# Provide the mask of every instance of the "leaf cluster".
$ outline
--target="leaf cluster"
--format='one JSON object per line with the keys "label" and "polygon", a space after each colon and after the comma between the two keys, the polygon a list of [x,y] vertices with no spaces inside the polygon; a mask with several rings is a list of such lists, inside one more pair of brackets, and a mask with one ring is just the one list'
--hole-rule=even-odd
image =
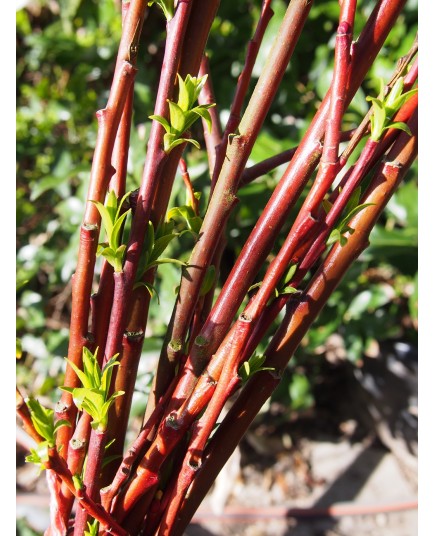
{"label": "leaf cluster", "polygon": [[147,271],[161,264],[173,264],[183,266],[187,265],[183,262],[174,258],[161,258],[161,256],[172,241],[179,234],[173,230],[175,226],[174,221],[168,221],[162,222],[158,225],[156,230],[154,230],[154,225],[149,221],[142,252],[140,257],[136,279],[135,288],[143,286],[148,290],[151,295],[155,294],[158,299],[158,294],[154,286],[147,282],[141,281]]}
{"label": "leaf cluster", "polygon": [[78,409],[86,411],[93,419],[91,424],[93,429],[103,432],[106,430],[108,422],[108,412],[115,399],[125,393],[122,391],[118,391],[109,396],[109,392],[113,368],[120,363],[116,360],[117,354],[111,358],[101,370],[97,360],[98,348],[93,355],[89,348],[83,347],[83,370],[81,370],[73,363],[69,360],[67,360],[79,378],[83,387],[75,388],[62,386],[61,389],[72,394],[74,402]]}
{"label": "leaf cluster", "polygon": [[178,73],[179,91],[178,103],[168,100],[170,121],[159,115],[151,115],[150,118],[160,123],[164,128],[166,132],[164,136],[164,150],[167,154],[176,146],[186,142],[193,144],[196,148],[200,148],[199,143],[195,140],[188,137],[183,137],[184,133],[189,130],[196,120],[200,117],[204,119],[210,131],[211,129],[211,117],[208,110],[216,104],[210,104],[195,106],[194,105],[207,79],[207,75],[200,77],[192,77],[188,74],[184,81]]}
{"label": "leaf cluster", "polygon": [[152,0],[148,2],[148,6],[152,6],[153,4],[157,4],[162,10],[167,21],[169,22],[173,17],[175,9],[175,4],[174,0]]}
{"label": "leaf cluster", "polygon": [[[301,291],[289,285],[295,274],[297,269],[298,264],[291,264],[284,275],[279,282],[278,286],[274,290],[274,297],[276,298],[282,295],[293,294],[299,294]],[[253,285],[249,288],[249,292],[254,289],[261,287],[263,282],[262,281]]]}
{"label": "leaf cluster", "polygon": [[264,371],[268,370],[270,371],[275,370],[271,367],[262,367],[266,359],[266,355],[253,353],[249,360],[245,361],[239,368],[238,373],[243,383],[245,383],[256,373],[260,371]]}
{"label": "leaf cluster", "polygon": [[34,463],[39,466],[41,470],[45,469],[44,465],[48,460],[48,449],[55,446],[55,436],[59,428],[63,426],[70,426],[69,421],[63,420],[54,421],[54,411],[41,405],[39,401],[33,398],[29,398],[26,403],[30,411],[32,422],[36,430],[44,439],[44,441],[40,442],[35,449],[30,449],[31,454],[26,457],[26,461]]}
{"label": "leaf cluster", "polygon": [[[368,206],[373,205],[370,203],[358,204],[361,196],[361,187],[357,187],[354,191],[349,200],[342,218],[336,227],[331,232],[327,241],[327,247],[338,241],[342,247],[347,243],[348,239],[344,234],[354,234],[354,229],[348,225],[351,220],[355,215]],[[323,200],[323,206],[327,213],[331,207],[329,200]]]}
{"label": "leaf cluster", "polygon": [[108,239],[108,243],[99,243],[97,251],[97,255],[101,255],[106,259],[116,272],[122,272],[123,260],[126,248],[126,244],[121,244],[122,232],[123,225],[131,209],[122,213],[121,211],[124,203],[130,194],[128,191],[119,202],[113,190],[108,193],[106,204],[95,201],[90,201],[95,204],[101,216],[104,229]]}
{"label": "leaf cluster", "polygon": [[378,98],[368,96],[366,100],[372,101],[373,109],[373,113],[371,116],[371,139],[375,141],[379,141],[386,130],[392,128],[402,130],[411,136],[411,132],[407,125],[403,122],[393,122],[393,117],[405,102],[419,90],[415,89],[403,93],[404,83],[404,78],[400,77],[395,83],[387,97],[385,94],[385,87],[384,82],[381,78],[381,90]]}

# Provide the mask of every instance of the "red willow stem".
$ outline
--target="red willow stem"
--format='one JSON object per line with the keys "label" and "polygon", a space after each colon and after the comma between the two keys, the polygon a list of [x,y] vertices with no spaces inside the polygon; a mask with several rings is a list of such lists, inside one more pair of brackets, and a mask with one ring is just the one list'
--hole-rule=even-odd
{"label": "red willow stem", "polygon": [[[297,150],[299,146],[296,146],[264,160],[245,169],[241,176],[239,187],[239,189],[258,178],[268,173],[282,164],[289,163]],[[340,132],[340,142],[345,142],[350,140],[357,129],[355,129]]]}
{"label": "red willow stem", "polygon": [[[211,398],[216,386],[223,364],[223,359],[216,359],[209,367],[201,376],[195,390],[178,410],[165,415],[161,423],[156,437],[141,460],[128,487],[121,495],[117,501],[114,510],[116,518],[121,522],[129,514],[141,497],[157,484],[160,478],[159,472],[162,464],[180,443],[194,421]],[[228,335],[225,342],[221,345],[219,352],[223,355],[227,355],[232,345],[232,335]]]}
{"label": "red willow stem", "polygon": [[192,207],[195,215],[199,215],[199,203],[197,199],[194,195],[194,189],[191,181],[186,162],[182,157],[179,162],[179,166],[182,176],[183,181],[186,188],[188,201]]}
{"label": "red willow stem", "polygon": [[[207,246],[205,245],[199,251],[197,259],[193,251],[190,261],[190,268],[186,268],[186,273],[181,282],[181,286],[177,301],[166,333],[152,390],[146,411],[146,416],[149,416],[154,407],[155,399],[159,398],[173,376],[176,365],[180,360],[186,336],[189,329],[207,265],[204,266],[203,272],[200,264],[209,263],[211,259],[203,260],[202,256],[206,257],[205,250]],[[198,28],[201,29],[198,36],[202,41],[204,46],[208,33],[204,33],[204,22],[201,15],[205,15],[205,22],[209,24],[208,31],[211,25],[210,13],[216,10],[218,2],[214,2],[210,9],[205,9],[205,3],[195,4],[190,22],[192,31],[187,32],[186,47],[190,54],[184,53],[180,68],[181,73],[187,71],[187,65],[193,63],[198,46],[192,42],[192,36],[197,36]],[[234,197],[228,188],[229,195],[223,194],[223,214],[210,224],[217,224],[219,228],[218,235],[222,234],[222,229],[235,201]],[[199,267],[199,278],[192,277],[191,273],[195,266]],[[235,143],[231,153],[237,154]],[[249,155],[255,138],[252,137]],[[197,23],[197,27],[193,27],[193,22]],[[213,244],[211,249],[215,249],[216,244]],[[244,160],[247,161],[248,155],[247,153]],[[234,178],[239,177],[236,172]],[[203,58],[201,53],[199,61]],[[302,2],[295,0],[297,4]],[[236,164],[235,158],[232,164]],[[190,288],[186,289],[187,284]]]}
{"label": "red willow stem", "polygon": [[[173,484],[169,490],[167,499],[168,507],[165,513],[160,527],[159,536],[168,535],[175,521],[182,502],[195,474],[202,463],[204,449],[227,399],[239,381],[238,374],[239,356],[250,332],[251,319],[245,315],[241,315],[234,332],[228,349],[223,367],[218,379],[216,388],[203,416],[193,426],[192,435],[186,456],[181,469],[178,473],[177,477],[172,479]],[[212,379],[216,380],[214,374]]]}
{"label": "red willow stem", "polygon": [[[133,82],[136,70],[133,64],[137,53],[137,45],[147,4],[146,0],[134,0],[126,17],[117,59],[115,74],[106,108],[97,112],[98,132],[92,167],[85,213],[80,235],[80,243],[76,271],[73,277],[72,308],[70,327],[70,339],[68,351],[68,359],[77,366],[81,367],[82,349],[87,342],[91,287],[92,287],[96,250],[98,241],[100,218],[97,208],[90,200],[98,201],[103,203],[109,181],[112,174],[111,158],[116,135],[130,86]],[[58,413],[66,414],[72,428],[61,427],[57,436],[58,446],[62,446],[62,456],[67,457],[68,442],[74,430],[76,411],[70,393],[63,391]],[[66,369],[64,385],[70,387],[78,387],[78,378],[69,363]]]}
{"label": "red willow stem", "polygon": [[149,436],[153,429],[160,421],[163,415],[167,402],[171,397],[176,384],[176,378],[174,378],[171,385],[157,405],[156,410],[152,413],[151,418],[147,420],[133,444],[127,451],[123,459],[111,484],[107,487],[101,490],[101,497],[104,508],[108,511],[114,510],[111,506],[113,500],[129,477],[133,466],[141,454],[143,454],[144,449],[149,442]]}
{"label": "red willow stem", "polygon": [[[98,356],[98,364],[102,367],[105,351],[107,333],[109,326],[111,310],[114,292],[114,285],[113,268],[105,259],[102,266],[99,284],[97,293],[92,296],[91,306],[92,308],[92,333],[94,341],[94,347],[99,349]],[[121,119],[116,136],[112,156],[112,166],[115,172],[110,181],[109,190],[113,190],[117,198],[120,200],[126,192],[126,183],[128,156],[132,116],[134,93],[134,86],[132,85],[129,89]],[[124,28],[127,14],[131,3],[122,3],[122,24]],[[88,425],[90,428],[90,418],[87,418]],[[88,415],[84,412],[82,417]]]}
{"label": "red willow stem", "polygon": [[[360,124],[355,130],[354,134],[345,150],[342,153],[340,157],[340,163],[341,167],[344,167],[353,151],[360,141],[366,134],[369,130],[370,126],[370,118],[373,112],[373,105],[371,107]],[[396,69],[390,81],[385,88],[385,96],[389,93],[393,85],[403,74],[414,57],[418,49],[418,39],[416,37],[408,53],[399,59]],[[404,90],[406,91],[412,87],[417,78],[417,59],[413,64],[409,72],[405,77],[404,82]],[[392,132],[388,131],[384,139],[384,140],[388,140]],[[403,113],[402,107],[398,113]],[[397,133],[392,131],[393,135]],[[381,150],[383,147],[381,144]]]}
{"label": "red willow stem", "polygon": [[229,136],[235,133],[240,123],[242,106],[249,86],[254,66],[265,31],[274,13],[270,6],[272,0],[263,0],[262,5],[261,12],[253,38],[249,41],[244,66],[242,71],[238,78],[235,94],[231,105],[230,114],[220,144],[216,147],[215,164],[212,175],[211,191],[213,191],[223,165],[226,154]]}
{"label": "red willow stem", "polygon": [[[211,117],[211,133],[209,130],[203,119],[203,129],[208,158],[210,178],[212,177],[216,158],[216,149],[222,141],[222,128],[217,105],[208,110]],[[209,60],[207,56],[203,55],[199,71],[199,77],[207,76],[206,82],[198,98],[199,105],[211,104],[216,102],[210,71]]]}
{"label": "red willow stem", "polygon": [[63,458],[61,458],[55,447],[48,449],[48,462],[44,463],[46,468],[54,471],[68,487],[71,492],[76,498],[80,507],[85,508],[89,515],[98,520],[107,533],[116,536],[129,536],[127,532],[114,520],[112,516],[105,511],[102,507],[89,497],[84,488],[80,489],[76,489],[70,472]]}
{"label": "red willow stem", "polygon": [[[246,385],[222,422],[207,447],[204,462],[197,474],[179,513],[171,536],[181,536],[186,527],[211,485],[262,406],[280,381],[278,371],[282,371],[306,332],[350,266],[367,245],[370,232],[402,179],[405,175],[417,154],[417,136],[409,137],[401,132],[392,149],[387,162],[381,166],[363,199],[363,203],[374,203],[355,216],[351,223],[356,232],[348,237],[348,241],[343,247],[336,244],[312,280],[303,300],[294,300],[282,324],[266,352],[269,357],[266,362],[267,366],[275,366],[276,372],[260,372],[254,375]],[[415,114],[409,124],[412,132],[416,132],[417,118]]]}
{"label": "red willow stem", "polygon": [[[132,332],[145,332],[150,296],[144,289],[133,289],[139,259],[148,223],[151,217],[156,225],[166,209],[177,163],[186,144],[179,145],[168,156],[163,150],[163,140],[164,130],[158,122],[153,120],[141,186],[139,190],[136,209],[133,217],[130,237],[125,260],[124,271],[115,275],[115,290],[106,353],[106,359],[120,350],[125,330]],[[191,0],[186,0],[179,3],[174,16],[167,24],[167,36],[164,60],[154,111],[155,115],[168,116],[168,99],[172,100],[177,70],[183,48],[183,42],[192,5]],[[143,338],[133,346],[128,346],[127,352],[122,359],[123,366],[117,370],[114,380],[114,388],[129,393],[133,392],[140,357]],[[109,422],[109,438],[117,438],[109,451],[114,454],[121,454],[123,446],[131,403],[131,397],[115,402],[112,411],[112,417]],[[152,274],[145,274],[146,282],[153,282],[154,271]],[[113,476],[114,466],[106,468],[108,477]],[[164,201],[158,198],[164,184]],[[128,309],[135,311],[128,321]]]}
{"label": "red willow stem", "polygon": [[[106,334],[109,326],[111,306],[113,298],[114,285],[113,274],[113,267],[104,259],[97,293],[92,296],[92,331],[95,347],[99,348],[98,358],[102,361],[105,351]],[[126,183],[128,156],[131,126],[134,95],[134,86],[132,85],[129,89],[124,108],[118,129],[115,140],[112,157],[112,166],[115,172],[110,181],[109,190],[113,190],[117,198],[121,199],[125,193],[126,189]],[[122,24],[124,28],[124,24],[131,3],[122,3]]]}
{"label": "red willow stem", "polygon": [[[147,316],[150,302],[150,298],[148,290],[142,286],[133,290],[132,299],[132,308],[122,343],[122,355],[114,383],[113,391],[123,391],[124,395],[114,400],[108,427],[109,441],[114,441],[107,450],[108,455],[122,458],[134,390],[145,332]],[[117,468],[117,463],[113,462],[105,467],[102,483],[103,486],[107,485],[113,478]],[[153,281],[154,270],[152,273],[146,273],[143,279],[149,282]]]}
{"label": "red willow stem", "polygon": [[351,59],[350,55],[356,6],[356,0],[344,0],[341,4],[340,18],[336,37],[334,70],[330,90],[330,103],[328,116],[325,123],[324,144],[323,151],[316,179],[306,198],[293,226],[295,230],[309,217],[318,217],[322,202],[326,194],[329,190],[337,174],[340,170],[339,157],[340,129],[344,112],[346,108],[347,94],[347,88],[349,83],[350,65]]}
{"label": "red willow stem", "polygon": [[60,486],[62,482],[56,473],[50,469],[46,469],[46,480],[48,489],[50,496],[50,526],[44,534],[44,536],[51,536],[54,534],[67,534],[68,518],[64,510],[64,501],[60,500],[61,494]]}
{"label": "red willow stem", "polygon": [[[228,146],[227,154],[200,231],[200,239],[196,244],[191,255],[188,267],[184,270],[179,293],[171,323],[176,331],[172,331],[169,325],[167,336],[171,342],[165,348],[169,360],[177,361],[183,347],[199,296],[203,279],[225,228],[225,224],[237,200],[235,194],[238,188],[238,181],[274,97],[299,37],[311,7],[311,2],[296,0],[290,3],[271,51],[239,126],[239,134],[232,138]],[[191,390],[190,378],[184,388],[182,383],[174,396],[183,401]],[[192,366],[198,375],[203,367],[196,364]],[[196,348],[196,355],[201,349]]]}
{"label": "red willow stem", "polygon": [[[115,291],[106,347],[105,362],[121,350],[123,333],[126,327],[126,318],[138,265],[139,258],[141,253],[157,185],[168,156],[163,149],[163,142],[164,129],[157,121],[153,121],[151,129],[141,186],[139,190],[136,209],[132,222],[129,241],[126,252],[123,272],[115,273]],[[167,23],[167,38],[162,71],[156,99],[154,114],[166,117],[168,109],[167,99],[171,99],[174,89],[174,85],[182,47],[183,40],[192,3],[191,0],[182,0],[177,6],[174,16]]]}
{"label": "red willow stem", "polygon": [[[319,152],[318,147],[323,136],[330,103],[330,92],[328,92],[292,160],[261,215],[254,229],[245,244],[200,334],[200,341],[206,341],[206,348],[194,345],[190,356],[192,361],[205,362],[218,346],[256,274],[272,247],[279,231],[315,166]],[[404,5],[404,0],[380,0],[370,17],[355,46],[353,60],[351,64],[351,75],[346,102],[346,106],[353,97]],[[189,389],[191,380],[186,379],[186,383]]]}
{"label": "red willow stem", "polygon": [[23,430],[38,443],[44,440],[36,430],[32,421],[30,411],[18,387],[16,387],[16,412],[22,421]]}
{"label": "red willow stem", "polygon": [[202,327],[212,308],[214,299],[214,295],[218,280],[222,256],[227,243],[226,238],[223,234],[220,238],[218,246],[212,258],[211,265],[215,267],[215,278],[212,286],[206,295],[200,297],[194,315],[191,325],[191,328],[189,334],[189,345],[187,349],[187,353],[189,352],[194,341],[202,328]]}
{"label": "red willow stem", "polygon": [[[87,451],[90,434],[90,425],[91,419],[90,415],[85,412],[82,412],[72,437],[69,443],[67,462],[68,467],[72,475],[81,475]],[[71,514],[74,500],[74,495],[71,493],[66,485],[62,483],[61,491],[65,499],[65,509],[68,518]]]}
{"label": "red willow stem", "polygon": [[[205,3],[194,2],[189,18],[184,38],[183,51],[180,59],[179,72],[184,79],[187,74],[197,73],[211,26],[214,19],[219,2],[218,0],[210,0]],[[157,185],[151,212],[151,219],[155,227],[164,216],[167,210],[168,203],[179,160],[184,149],[184,144],[172,150],[167,160]],[[155,402],[163,395],[173,376],[173,370],[171,366],[169,371],[166,370],[167,361],[160,359],[157,372],[154,378],[153,385],[148,400],[145,419],[149,416],[155,406]],[[163,390],[158,388],[158,382],[161,377],[168,379]],[[146,318],[141,329],[145,330]]]}
{"label": "red willow stem", "polygon": [[[88,497],[95,501],[99,495],[99,476],[104,456],[104,452],[107,436],[106,431],[92,430],[91,432],[87,458],[86,468],[83,481]],[[82,536],[87,526],[88,513],[86,509],[78,507],[76,514],[74,526],[74,536]]]}
{"label": "red willow stem", "polygon": [[178,295],[163,345],[156,375],[146,414],[148,417],[154,406],[154,400],[159,398],[173,376],[176,365],[180,360],[200,293],[201,286],[214,252],[219,246],[226,222],[237,201],[235,194],[238,187],[238,181],[280,83],[310,10],[311,3],[304,0],[294,0],[289,5],[280,29],[277,38],[242,119],[239,130],[240,134],[232,138],[222,170],[200,231],[200,240],[196,243],[187,266],[184,270]]}

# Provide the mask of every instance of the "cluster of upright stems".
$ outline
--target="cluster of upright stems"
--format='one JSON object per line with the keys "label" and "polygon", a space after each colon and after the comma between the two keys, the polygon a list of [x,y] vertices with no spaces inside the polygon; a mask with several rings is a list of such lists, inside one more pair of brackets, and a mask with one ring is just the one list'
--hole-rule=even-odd
{"label": "cluster of upright stems", "polygon": [[[92,428],[90,414],[77,409],[70,391],[64,390],[54,415],[71,423],[57,430],[56,445],[48,448],[47,475],[52,496],[51,526],[46,534],[181,535],[218,473],[273,390],[295,349],[346,271],[368,245],[370,231],[417,155],[417,93],[402,101],[392,121],[406,125],[408,130],[386,129],[378,140],[370,134],[369,117],[351,132],[341,132],[342,118],[403,8],[406,0],[379,0],[359,36],[353,36],[356,0],[342,0],[336,35],[334,72],[331,85],[299,146],[249,168],[246,164],[309,16],[312,0],[291,0],[250,100],[245,102],[255,60],[267,25],[272,16],[271,0],[264,0],[256,30],[247,48],[245,64],[238,81],[228,123],[222,129],[217,106],[209,108],[213,128],[204,130],[212,190],[198,239],[182,273],[178,294],[161,352],[140,433],[132,445],[123,448],[146,327],[155,267],[141,275],[144,285],[137,285],[138,266],[149,222],[156,228],[165,218],[172,186],[180,161],[184,178],[189,182],[183,155],[191,133],[184,132],[184,141],[169,151],[165,150],[163,124],[153,120],[140,189],[130,201],[132,219],[121,270],[117,271],[105,260],[98,278],[94,272],[102,219],[96,203],[104,204],[108,191],[114,191],[118,199],[124,196],[135,77],[141,53],[140,38],[149,0],[131,0],[123,5],[123,31],[107,106],[98,112],[98,133],[73,285],[68,363],[63,385],[72,390],[81,385],[73,366],[82,368],[83,347],[97,353],[102,368],[115,354],[120,365],[113,368],[111,392],[124,392],[114,400],[106,427]],[[208,35],[220,1],[179,0],[168,14],[164,59],[153,114],[169,119],[168,101],[177,101],[179,79],[209,75],[199,97],[199,105],[213,104],[212,73],[205,52]],[[215,296],[216,283],[202,295],[203,282],[210,265],[218,272],[228,220],[238,201],[238,189],[285,162],[286,168],[228,276]],[[238,370],[248,360],[283,308],[283,320],[270,340],[260,369],[243,383]],[[297,200],[311,178],[315,178],[282,246],[269,265],[260,285],[251,290]],[[391,91],[396,80],[403,78],[403,92],[413,88],[417,79],[417,41],[399,64],[385,91]],[[363,193],[350,221],[332,246],[330,238],[363,180]],[[26,427],[35,439],[40,440],[23,403],[19,408]],[[214,431],[224,404],[235,394],[233,405]],[[351,168],[346,163],[354,148],[360,147],[360,156]],[[118,456],[104,465],[106,456]],[[284,279],[291,266],[291,279]],[[349,142],[341,153],[342,142]]]}

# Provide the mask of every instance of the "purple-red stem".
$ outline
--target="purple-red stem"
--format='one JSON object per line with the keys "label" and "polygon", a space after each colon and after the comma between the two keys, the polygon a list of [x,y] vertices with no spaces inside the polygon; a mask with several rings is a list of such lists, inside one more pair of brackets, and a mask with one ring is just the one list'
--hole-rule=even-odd
{"label": "purple-red stem", "polygon": [[[102,466],[107,436],[106,431],[92,430],[90,436],[89,449],[88,447],[86,468],[83,481],[88,497],[95,501],[99,495],[99,485],[100,471]],[[76,514],[74,526],[74,536],[82,536],[87,526],[88,513],[86,509],[78,507]]]}
{"label": "purple-red stem", "polygon": [[[411,138],[401,133],[391,152],[387,162],[381,167],[363,200],[364,203],[374,203],[352,219],[351,226],[357,231],[348,237],[348,242],[342,247],[337,243],[312,280],[303,300],[295,301],[265,354],[270,357],[266,362],[266,366],[275,366],[275,372],[261,372],[254,375],[242,391],[216,432],[206,450],[204,462],[193,483],[188,496],[183,504],[171,536],[180,536],[211,485],[257,413],[280,381],[278,371],[282,371],[309,327],[350,266],[367,245],[369,233],[416,156],[417,152],[417,136]],[[417,117],[413,116],[410,126],[412,132],[416,132]]]}
{"label": "purple-red stem", "polygon": [[[98,124],[98,133],[91,173],[86,209],[80,235],[80,244],[76,271],[73,277],[72,306],[70,329],[70,339],[68,351],[68,359],[77,366],[81,368],[82,350],[87,341],[91,291],[99,232],[100,218],[97,208],[90,200],[103,202],[112,173],[111,158],[116,135],[129,89],[133,82],[136,71],[135,67],[128,61],[121,60],[116,71],[106,108],[97,112]],[[62,427],[57,436],[58,447],[62,446],[61,455],[66,458],[69,440],[73,432],[75,424],[76,409],[72,402],[72,395],[64,390],[61,400],[61,409],[71,423],[71,428]],[[65,374],[64,385],[68,387],[77,387],[79,383],[78,378],[72,368],[68,363]]]}
{"label": "purple-red stem", "polygon": [[248,90],[254,66],[264,34],[269,22],[274,14],[270,6],[272,0],[263,0],[260,17],[253,37],[248,44],[244,67],[239,76],[234,97],[231,106],[229,118],[227,123],[220,143],[216,148],[215,162],[212,175],[211,191],[213,191],[217,180],[221,171],[226,154],[229,136],[235,133],[241,121],[241,112],[244,100]]}
{"label": "purple-red stem", "polygon": [[113,536],[130,536],[99,504],[90,498],[85,489],[76,489],[70,472],[63,458],[60,457],[58,451],[54,447],[48,449],[48,462],[45,463],[46,468],[55,471],[78,501],[78,505],[86,510],[89,515],[100,522],[101,526],[105,529],[107,533]]}
{"label": "purple-red stem", "polygon": [[[216,149],[222,141],[222,128],[217,106],[214,106],[208,110],[210,114],[212,123],[211,132],[209,132],[208,127],[203,119],[203,129],[208,158],[209,167],[208,165],[210,177],[212,177],[216,158]],[[216,103],[216,101],[211,77],[208,57],[204,55],[201,62],[199,72],[200,77],[207,75],[207,78],[204,86],[198,98],[199,105],[204,105]]]}
{"label": "purple-red stem", "polygon": [[[329,112],[330,96],[329,91],[320,107],[292,160],[266,206],[250,236],[244,246],[231,273],[226,282],[200,334],[203,340],[207,341],[207,347],[204,355],[204,349],[193,346],[191,359],[196,360],[195,354],[199,353],[198,358],[206,361],[219,344],[259,268],[263,263],[273,244],[279,231],[317,162],[320,141],[325,132],[325,123]],[[377,5],[358,40],[351,66],[351,76],[347,94],[346,107],[350,101],[360,84],[393,25],[405,2],[401,0],[382,0]]]}
{"label": "purple-red stem", "polygon": [[[303,0],[297,0],[290,3],[271,51],[239,126],[239,134],[232,138],[228,146],[227,155],[210,201],[200,233],[201,237],[194,248],[182,279],[178,298],[171,323],[176,331],[176,337],[174,337],[169,325],[168,336],[171,344],[181,352],[191,323],[204,277],[212,258],[212,254],[218,246],[227,220],[235,205],[239,179],[267,114],[308,15],[311,5]],[[184,400],[191,391],[194,382],[204,367],[199,355],[204,349],[196,347],[190,369],[195,372],[192,377],[187,373],[186,379],[181,381],[174,398]],[[172,351],[171,359],[177,360],[177,351]],[[204,335],[201,339],[207,345],[208,336]],[[212,325],[219,331],[218,336],[222,335],[217,324]],[[230,322],[231,318],[225,319]]]}

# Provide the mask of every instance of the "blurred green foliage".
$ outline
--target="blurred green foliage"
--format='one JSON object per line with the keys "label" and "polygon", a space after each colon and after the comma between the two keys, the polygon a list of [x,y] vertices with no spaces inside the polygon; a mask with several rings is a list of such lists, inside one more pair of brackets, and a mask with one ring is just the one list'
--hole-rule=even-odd
{"label": "blurred green foliage", "polygon": [[[63,358],[66,354],[70,308],[71,276],[75,268],[79,226],[82,216],[97,128],[95,112],[106,105],[121,29],[119,3],[112,0],[34,0],[17,13],[17,281],[28,281],[17,292],[17,328],[24,352],[18,368],[18,380],[33,395],[59,396],[53,390],[63,369]],[[350,271],[306,337],[297,355],[297,371],[287,379],[284,399],[292,401],[293,408],[303,408],[313,403],[308,378],[303,374],[302,357],[323,347],[332,333],[342,336],[347,357],[357,363],[372,342],[388,339],[404,339],[416,343],[417,307],[417,184],[415,167],[392,200],[372,238],[370,246]],[[250,163],[256,163],[299,142],[330,83],[333,63],[333,35],[338,15],[338,1],[318,0],[315,4],[263,130],[252,152]],[[247,43],[252,34],[261,4],[259,0],[241,0],[237,2],[222,2],[209,39],[208,48],[216,98],[223,122],[227,117],[237,78],[242,67]],[[145,21],[135,89],[135,110],[128,173],[128,190],[138,187],[145,156],[149,122],[163,52],[165,22],[159,7],[151,7]],[[417,1],[410,0],[390,35],[382,52],[345,116],[344,128],[354,127],[369,108],[365,96],[379,92],[379,76],[387,80],[393,72],[396,60],[407,52],[416,34]],[[285,168],[281,167],[241,189],[239,206],[231,218],[228,244],[223,259],[222,276],[227,274],[272,190]],[[159,268],[156,285],[161,299],[152,301],[144,355],[155,354],[171,313],[180,274],[178,266],[164,265]],[[186,157],[196,192],[202,192],[201,206],[202,212],[210,189],[205,151],[191,148]],[[287,4],[282,0],[274,0],[274,16],[266,33],[254,73],[254,82],[270,48]],[[169,256],[186,261],[193,245],[192,236],[185,235],[169,245]],[[356,36],[376,2],[365,1],[358,6]],[[185,204],[185,192],[179,175],[172,194],[172,202],[179,206]],[[140,389],[149,386],[149,373],[144,369],[139,378]],[[137,407],[143,407],[143,398],[137,397]],[[264,352],[265,340],[257,351]],[[198,128],[197,138],[202,141]]]}

